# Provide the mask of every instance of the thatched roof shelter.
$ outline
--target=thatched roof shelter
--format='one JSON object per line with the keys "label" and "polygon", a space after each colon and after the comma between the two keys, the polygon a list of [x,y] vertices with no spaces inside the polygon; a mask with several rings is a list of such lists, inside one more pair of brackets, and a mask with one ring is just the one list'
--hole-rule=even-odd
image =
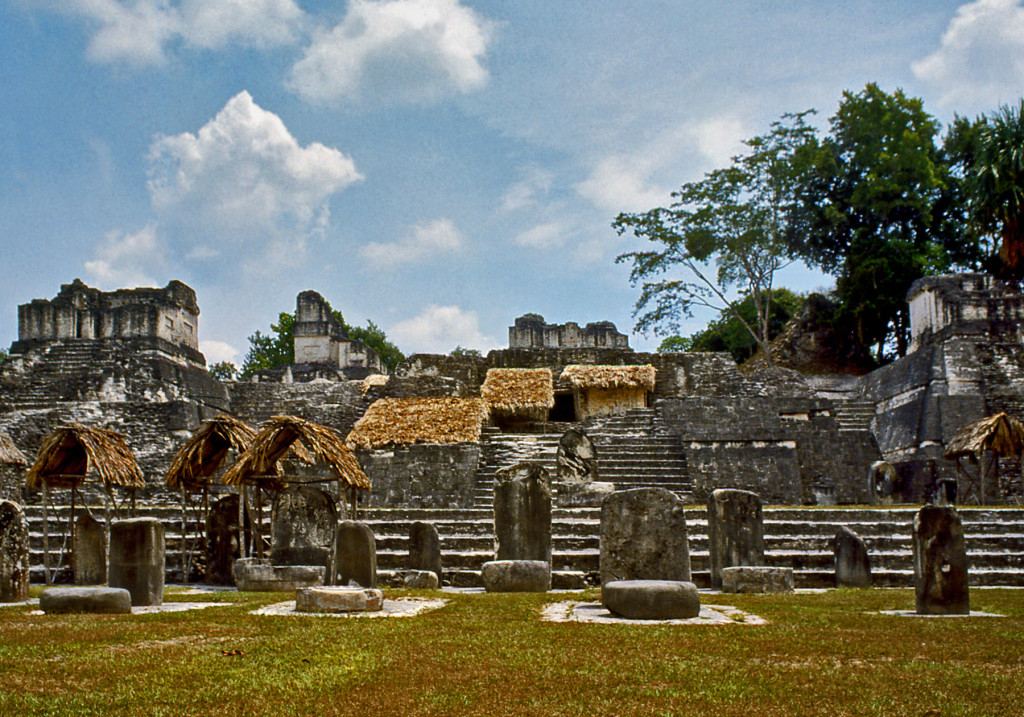
{"label": "thatched roof shelter", "polygon": [[208,486],[212,477],[219,470],[230,449],[240,456],[250,445],[256,437],[256,431],[245,423],[229,415],[222,414],[204,422],[174,456],[166,476],[166,486],[175,489],[183,487],[191,491],[199,491]]}
{"label": "thatched roof shelter", "polygon": [[260,484],[273,489],[283,487],[283,481],[279,480],[280,472],[279,463],[290,451],[295,458],[308,464],[315,464],[318,459],[332,468],[338,479],[349,486],[370,490],[370,481],[363,472],[351,450],[335,430],[294,416],[275,416],[262,424],[259,431],[248,448],[222,477],[227,485]]}
{"label": "thatched roof shelter", "polygon": [[653,391],[655,386],[655,369],[652,365],[629,366],[601,365],[569,365],[562,371],[561,378],[568,381],[574,388],[590,388],[613,389],[629,388]]}
{"label": "thatched roof shelter", "polygon": [[419,443],[444,444],[478,441],[487,410],[483,400],[479,398],[440,397],[436,398],[388,398],[376,400],[356,423],[347,439],[347,443],[354,448],[376,448],[391,445],[398,445]]}
{"label": "thatched roof shelter", "polygon": [[0,430],[0,464],[24,467],[28,466],[28,460],[24,453],[16,446],[6,431]]}
{"label": "thatched roof shelter", "polygon": [[548,368],[530,369],[514,369],[492,368],[487,371],[485,380],[481,388],[481,395],[492,414],[543,419],[554,405],[554,397],[552,373]]}
{"label": "thatched roof shelter", "polygon": [[1024,453],[1024,425],[1017,419],[1005,413],[1000,413],[971,423],[961,426],[946,447],[945,457],[952,459],[972,454],[989,453],[996,456],[1017,456]]}
{"label": "thatched roof shelter", "polygon": [[35,462],[28,473],[25,485],[29,488],[40,488],[45,483],[48,487],[69,488],[77,487],[91,471],[96,473],[101,481],[107,485],[131,488],[141,488],[145,486],[144,477],[123,437],[115,431],[73,423],[57,429],[43,439]]}

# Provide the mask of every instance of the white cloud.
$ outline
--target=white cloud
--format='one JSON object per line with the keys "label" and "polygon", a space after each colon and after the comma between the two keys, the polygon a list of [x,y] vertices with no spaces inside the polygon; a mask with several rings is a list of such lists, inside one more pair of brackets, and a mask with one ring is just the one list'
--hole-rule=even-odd
{"label": "white cloud", "polygon": [[318,32],[301,60],[293,67],[290,86],[306,100],[328,102],[341,99],[358,100],[369,97],[376,101],[426,101],[453,93],[467,93],[486,85],[488,74],[482,62],[491,35],[490,24],[457,0],[353,0],[344,19],[332,30]]}
{"label": "white cloud", "polygon": [[151,269],[161,269],[164,264],[163,248],[157,237],[155,225],[150,225],[133,234],[119,231],[109,232],[96,251],[96,258],[85,263],[85,269],[93,281],[103,289],[145,286],[155,286],[159,284],[151,275]]}
{"label": "white cloud", "polygon": [[119,0],[59,0],[50,6],[59,11],[83,17],[97,27],[90,40],[86,55],[91,61],[104,63],[120,61],[139,66],[164,62],[167,45],[175,41],[201,48],[218,49],[231,44],[259,47],[265,47],[291,43],[297,41],[297,27],[305,16],[293,0],[182,0],[178,2],[163,0],[136,0],[130,3]]}
{"label": "white cloud", "polygon": [[206,359],[208,364],[220,363],[225,361],[236,363],[240,355],[240,351],[230,344],[222,341],[214,340],[200,341],[200,349]]}
{"label": "white cloud", "polygon": [[547,195],[551,190],[554,178],[552,172],[539,168],[533,168],[525,178],[514,184],[508,189],[502,199],[502,210],[506,212],[516,211],[536,205],[538,201],[538,196]]}
{"label": "white cloud", "polygon": [[408,264],[435,257],[440,254],[456,252],[464,246],[464,237],[452,221],[446,218],[441,218],[430,222],[414,226],[408,234],[397,242],[387,243],[370,242],[359,249],[359,253],[370,263],[383,268],[391,268],[399,265]]}
{"label": "white cloud", "polygon": [[477,313],[473,311],[465,311],[457,306],[446,306],[430,305],[417,316],[397,323],[389,329],[388,336],[407,353],[447,353],[458,346],[486,351],[499,346],[493,338],[481,334]]}
{"label": "white cloud", "polygon": [[305,239],[324,230],[329,217],[328,200],[333,194],[362,179],[351,159],[337,150],[315,142],[301,147],[278,116],[257,106],[249,94],[243,90],[198,132],[158,138],[150,148],[149,190],[154,207],[166,222],[183,224],[195,245],[187,255],[194,260],[214,256],[217,249],[213,242],[245,247],[252,260],[250,268],[261,262],[280,262],[293,266],[304,258]]}
{"label": "white cloud", "polygon": [[940,92],[940,103],[947,106],[970,104],[989,106],[1018,97],[1024,89],[1024,8],[1018,0],[979,0],[960,6],[943,35],[939,49],[910,66],[917,78],[935,85]]}
{"label": "white cloud", "polygon": [[750,137],[749,129],[745,123],[737,117],[719,116],[694,123],[687,128],[687,135],[691,138],[699,152],[707,159],[713,168],[724,167],[729,163],[732,157],[742,153],[746,149],[742,141]]}
{"label": "white cloud", "polygon": [[563,246],[570,231],[569,226],[557,221],[537,225],[517,235],[514,240],[516,244],[521,246],[545,249],[556,248]]}

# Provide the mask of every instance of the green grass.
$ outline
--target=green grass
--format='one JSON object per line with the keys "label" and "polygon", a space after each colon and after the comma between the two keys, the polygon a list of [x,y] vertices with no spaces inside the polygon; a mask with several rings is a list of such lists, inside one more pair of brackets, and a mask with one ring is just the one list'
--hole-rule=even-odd
{"label": "green grass", "polygon": [[[972,609],[1004,614],[1005,618],[931,619],[878,615],[879,610],[913,609],[911,590],[840,591],[782,596],[703,595],[703,602],[734,605],[769,620],[769,625],[685,626],[639,626],[540,622],[538,612],[547,603],[580,596],[453,594],[443,609],[411,618],[365,619],[254,616],[248,613],[258,606],[287,599],[289,595],[222,592],[199,598],[169,592],[168,600],[217,600],[227,605],[199,611],[129,616],[34,616],[23,606],[0,608],[0,715],[498,715],[908,715],[1021,715],[1024,702],[1024,591],[972,590]],[[386,590],[388,598],[411,593]]]}

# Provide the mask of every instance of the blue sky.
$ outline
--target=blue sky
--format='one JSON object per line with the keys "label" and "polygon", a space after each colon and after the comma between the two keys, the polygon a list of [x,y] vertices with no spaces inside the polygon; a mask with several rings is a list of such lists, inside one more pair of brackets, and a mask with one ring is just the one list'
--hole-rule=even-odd
{"label": "blue sky", "polygon": [[[987,112],[1024,94],[1024,8],[1019,1],[682,2],[395,0],[310,2],[285,0],[0,0],[0,232],[5,276],[0,286],[0,346],[17,339],[17,304],[52,296],[75,276],[102,290],[183,280],[199,292],[201,345],[210,361],[243,359],[249,334],[265,327],[305,289],[318,290],[355,325],[372,318],[405,352],[504,347],[514,317],[539,312],[551,322],[611,320],[628,333],[636,293],[613,257],[638,245],[609,227],[617,213],[665,205],[673,189],[719,165],[785,112],[816,108],[823,128],[845,90],[860,91],[869,81],[919,97],[940,120]],[[830,278],[793,266],[781,283],[803,291],[830,285]],[[631,346],[651,350],[659,339],[633,335]],[[707,322],[703,315],[689,324],[687,334]]]}

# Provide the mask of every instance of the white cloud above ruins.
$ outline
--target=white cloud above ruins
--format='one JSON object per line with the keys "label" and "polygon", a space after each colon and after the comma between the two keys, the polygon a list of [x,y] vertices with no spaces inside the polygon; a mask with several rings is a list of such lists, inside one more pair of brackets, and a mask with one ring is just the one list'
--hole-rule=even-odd
{"label": "white cloud above ruins", "polygon": [[390,269],[456,253],[465,246],[465,237],[450,219],[440,218],[435,220],[418,224],[411,228],[404,237],[395,242],[371,242],[361,247],[359,253],[371,266],[383,269]]}
{"label": "white cloud above ruins", "polygon": [[476,311],[466,310],[454,305],[446,306],[431,304],[416,316],[393,324],[388,330],[388,334],[391,339],[411,353],[447,353],[458,346],[486,351],[500,346],[495,339],[482,333],[479,326],[479,318]]}

